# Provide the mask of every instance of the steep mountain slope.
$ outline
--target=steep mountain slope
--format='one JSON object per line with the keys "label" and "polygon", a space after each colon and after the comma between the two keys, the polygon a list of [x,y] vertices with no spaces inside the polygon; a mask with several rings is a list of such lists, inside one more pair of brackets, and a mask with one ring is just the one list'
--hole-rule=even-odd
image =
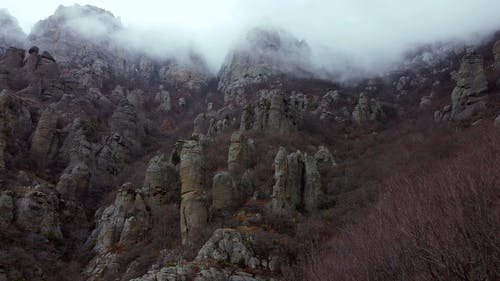
{"label": "steep mountain slope", "polygon": [[[475,160],[474,146],[482,146],[481,153],[497,155],[500,102],[499,36],[466,50],[421,48],[394,72],[347,82],[318,80],[310,66],[308,45],[285,32],[260,28],[251,30],[243,42],[230,53],[217,78],[212,78],[200,56],[187,50],[188,60],[167,55],[161,59],[145,51],[126,47],[120,37],[127,32],[111,13],[93,6],[59,7],[53,16],[38,23],[27,39],[30,49],[8,48],[0,61],[0,280],[260,280],[317,280],[310,270],[321,271],[308,261],[337,260],[344,254],[352,264],[325,264],[343,280],[368,278],[346,270],[357,264],[355,247],[376,247],[376,242],[363,244],[337,242],[352,223],[368,221],[379,235],[392,235],[375,226],[377,206],[384,206],[387,196],[398,199],[400,194],[387,180],[396,172],[416,182],[434,169],[430,163],[467,163],[457,156],[465,151]],[[368,260],[372,257],[405,267],[390,255],[396,253],[408,260],[403,251],[384,252],[376,248],[364,248],[364,253],[374,253],[362,262],[373,272],[392,269]],[[468,279],[480,276],[494,280],[497,254],[487,254],[488,260],[478,260]],[[399,275],[373,275],[385,280],[420,280],[402,269]],[[483,170],[465,169],[463,175],[478,178],[497,167],[487,164]],[[485,231],[496,231],[498,217],[488,216],[492,223],[485,226]],[[369,237],[372,229],[354,229],[355,237]],[[499,238],[491,239],[484,252],[494,253]],[[86,33],[81,24],[93,24],[98,32]],[[387,237],[381,240],[401,249],[406,248]],[[497,181],[483,195],[498,193]],[[475,209],[479,201],[466,201]],[[399,218],[396,211],[382,210]],[[338,254],[344,245],[347,252]],[[440,196],[452,196],[444,191]]]}

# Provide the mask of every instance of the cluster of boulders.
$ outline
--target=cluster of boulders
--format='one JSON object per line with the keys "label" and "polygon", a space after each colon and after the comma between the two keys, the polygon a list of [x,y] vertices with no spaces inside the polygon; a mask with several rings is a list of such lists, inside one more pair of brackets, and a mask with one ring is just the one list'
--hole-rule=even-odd
{"label": "cluster of boulders", "polygon": [[[257,247],[255,237],[256,229],[246,228],[235,229],[225,228],[215,230],[210,238],[202,247],[199,251],[195,259],[191,263],[165,266],[161,268],[151,270],[146,274],[139,278],[133,279],[133,281],[162,281],[185,280],[207,281],[212,280],[229,280],[236,281],[240,280],[251,281],[271,281],[279,279],[267,277],[251,272],[257,270],[268,271],[272,273],[279,272],[284,261],[283,257],[276,255],[271,255],[263,257],[258,256],[254,248]],[[247,267],[253,271],[246,270]]]}

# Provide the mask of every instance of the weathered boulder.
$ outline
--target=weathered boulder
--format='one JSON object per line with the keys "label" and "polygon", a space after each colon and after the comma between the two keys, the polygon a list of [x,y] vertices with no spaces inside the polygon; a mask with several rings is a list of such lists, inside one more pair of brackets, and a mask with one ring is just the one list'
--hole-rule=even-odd
{"label": "weathered boulder", "polygon": [[384,113],[380,104],[377,100],[373,99],[370,100],[368,96],[364,93],[361,93],[359,97],[358,104],[356,105],[352,114],[353,119],[356,123],[361,124],[366,122],[380,120],[384,117]]}
{"label": "weathered boulder", "polygon": [[484,109],[486,105],[486,101],[487,97],[485,93],[488,89],[488,85],[485,73],[484,72],[484,61],[482,55],[471,53],[464,56],[462,59],[459,71],[459,77],[456,86],[451,95],[452,104],[451,117],[452,120],[457,121],[465,120],[470,118]]}
{"label": "weathered boulder", "polygon": [[322,192],[321,187],[321,178],[317,168],[317,162],[313,157],[299,151],[287,155],[285,147],[280,147],[274,161],[274,176],[275,182],[273,189],[271,205],[271,209],[276,212],[299,210],[304,209],[309,212],[314,211],[319,205]]}
{"label": "weathered boulder", "polygon": [[207,196],[205,188],[205,163],[202,144],[196,140],[185,141],[182,147],[180,158],[181,203],[181,234],[183,243],[187,243],[191,239],[196,238],[203,230],[207,223],[208,217]]}
{"label": "weathered boulder", "polygon": [[32,159],[37,163],[38,167],[43,168],[47,166],[55,157],[57,154],[58,146],[57,135],[56,135],[58,120],[58,116],[53,104],[47,107],[42,113],[39,120],[36,128],[32,138],[30,152]]}

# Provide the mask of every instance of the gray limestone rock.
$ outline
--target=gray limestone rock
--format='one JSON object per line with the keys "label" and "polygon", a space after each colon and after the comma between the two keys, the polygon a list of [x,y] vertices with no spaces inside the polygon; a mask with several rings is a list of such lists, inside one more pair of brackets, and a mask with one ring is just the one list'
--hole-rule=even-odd
{"label": "gray limestone rock", "polygon": [[184,142],[181,152],[180,159],[181,202],[181,234],[183,243],[187,243],[190,239],[195,238],[202,232],[207,223],[208,217],[207,196],[205,188],[205,163],[202,144],[198,141],[192,140]]}
{"label": "gray limestone rock", "polygon": [[245,90],[249,86],[267,82],[273,77],[284,74],[292,76],[307,77],[312,76],[308,70],[310,64],[309,60],[310,52],[308,45],[304,41],[300,41],[283,31],[256,28],[252,30],[247,34],[246,41],[228,55],[220,71],[220,80],[217,88],[224,94],[224,99],[225,103],[246,104]]}
{"label": "gray limestone rock", "polygon": [[452,104],[451,120],[460,121],[468,119],[485,109],[487,97],[485,93],[488,89],[488,85],[484,71],[483,60],[482,56],[472,53],[464,56],[461,63],[459,71],[459,77],[456,86],[451,95]]}
{"label": "gray limestone rock", "polygon": [[366,122],[380,120],[384,117],[384,113],[379,102],[374,99],[370,100],[368,96],[365,93],[361,93],[359,97],[358,104],[356,105],[352,114],[353,119],[356,123],[361,124]]}
{"label": "gray limestone rock", "polygon": [[310,213],[317,209],[322,194],[321,177],[317,168],[317,162],[315,158],[299,151],[287,155],[286,148],[280,147],[274,161],[274,176],[275,182],[273,189],[271,204],[271,209],[275,212],[286,212],[304,209]]}
{"label": "gray limestone rock", "polygon": [[163,89],[163,86],[160,86],[159,91],[155,96],[155,102],[163,113],[167,113],[171,111],[172,107],[171,101],[171,97],[169,92]]}
{"label": "gray limestone rock", "polygon": [[216,174],[213,179],[212,196],[212,205],[215,210],[221,210],[230,208],[236,204],[238,196],[237,191],[236,185],[231,174],[228,172],[223,171]]}
{"label": "gray limestone rock", "polygon": [[229,171],[234,172],[240,171],[249,167],[251,162],[253,150],[254,150],[253,140],[246,137],[240,132],[236,132],[232,134],[229,147],[228,156],[228,167]]}
{"label": "gray limestone rock", "polygon": [[57,209],[59,204],[57,197],[54,195],[48,194],[41,191],[33,190],[28,190],[24,192],[18,193],[15,200],[16,209],[15,210],[16,215],[15,222],[17,226],[27,231],[44,235],[50,239],[61,239],[62,235],[58,213]]}
{"label": "gray limestone rock", "polygon": [[32,138],[31,146],[30,151],[32,159],[37,163],[40,168],[43,168],[49,164],[53,160],[57,153],[58,145],[56,133],[58,120],[58,116],[55,109],[55,105],[50,105],[43,111],[38,122],[37,126]]}
{"label": "gray limestone rock", "polygon": [[495,60],[495,66],[496,70],[500,72],[500,40],[499,40],[495,42],[493,49],[493,53]]}

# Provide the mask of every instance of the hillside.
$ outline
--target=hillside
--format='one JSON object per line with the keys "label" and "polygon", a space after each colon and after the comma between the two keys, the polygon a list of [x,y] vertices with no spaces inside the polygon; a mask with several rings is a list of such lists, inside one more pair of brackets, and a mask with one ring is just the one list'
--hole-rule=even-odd
{"label": "hillside", "polygon": [[[178,56],[159,57],[150,51],[133,48],[121,42],[124,26],[112,13],[94,6],[60,6],[53,15],[37,23],[27,37],[10,15],[0,13],[0,22],[7,21],[12,32],[0,33],[0,281],[41,280],[133,280],[137,281],[194,280],[272,281],[286,280],[500,280],[498,195],[500,190],[500,32],[472,45],[440,44],[417,47],[390,71],[354,79],[329,79],[312,64],[308,43],[283,30],[253,28],[227,55],[219,73],[211,73],[203,56],[191,49]],[[90,32],[80,27],[90,19],[97,19],[101,32]]]}

